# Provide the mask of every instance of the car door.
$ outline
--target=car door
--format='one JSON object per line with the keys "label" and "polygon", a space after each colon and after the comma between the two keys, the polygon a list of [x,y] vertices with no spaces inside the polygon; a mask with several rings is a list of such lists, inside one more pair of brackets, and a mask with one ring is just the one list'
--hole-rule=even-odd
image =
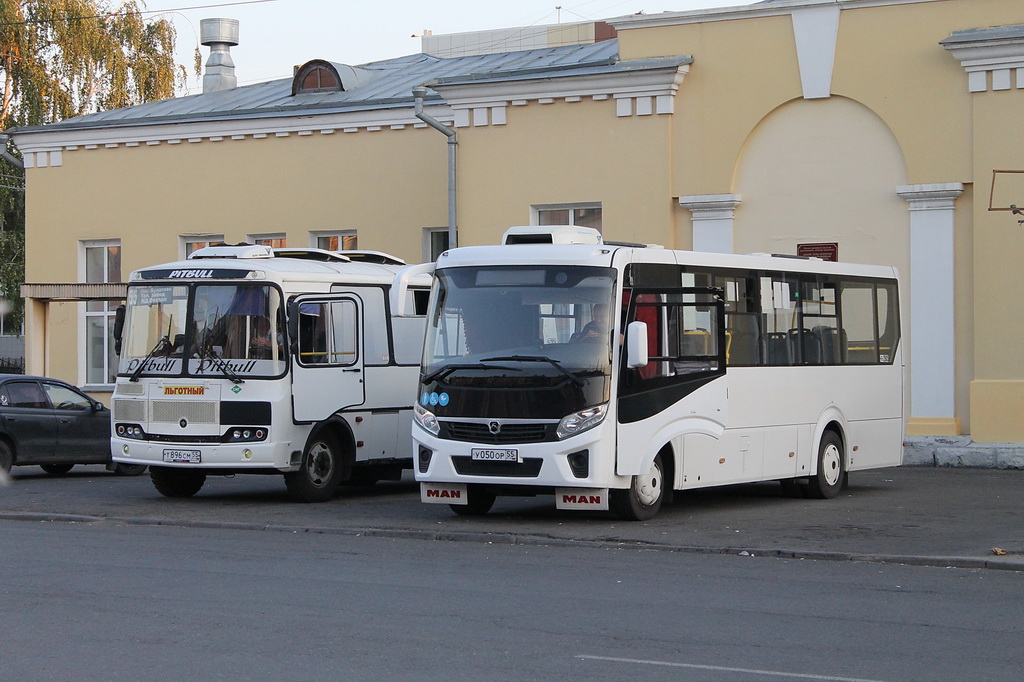
{"label": "car door", "polygon": [[110,412],[104,408],[98,410],[90,398],[70,386],[53,382],[43,382],[42,385],[54,410],[56,422],[56,446],[55,459],[62,462],[87,463],[102,463],[108,461],[110,456]]}
{"label": "car door", "polygon": [[2,410],[3,427],[14,443],[16,464],[24,464],[53,461],[56,450],[56,418],[43,390],[37,381],[29,379],[17,379],[5,382],[0,389],[0,406]]}

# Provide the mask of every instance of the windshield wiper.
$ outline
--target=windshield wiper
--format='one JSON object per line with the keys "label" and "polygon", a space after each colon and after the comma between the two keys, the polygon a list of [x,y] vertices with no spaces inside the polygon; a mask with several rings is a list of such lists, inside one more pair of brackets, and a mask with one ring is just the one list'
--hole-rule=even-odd
{"label": "windshield wiper", "polygon": [[159,352],[169,352],[172,346],[169,336],[165,335],[159,339],[151,350],[145,357],[139,365],[132,373],[129,378],[129,382],[137,382],[148,361],[152,360]]}
{"label": "windshield wiper", "polygon": [[225,360],[214,350],[212,345],[207,342],[200,346],[200,351],[198,355],[200,362],[200,371],[206,359],[227,378],[233,383],[237,384],[244,383],[244,380],[230,367],[229,363]]}
{"label": "windshield wiper", "polygon": [[436,379],[443,378],[455,371],[466,369],[484,369],[495,370],[522,371],[520,368],[490,365],[482,363],[463,363],[449,364],[422,377],[421,383],[429,383]]}
{"label": "windshield wiper", "polygon": [[550,364],[560,372],[571,380],[579,387],[583,387],[585,384],[579,376],[561,366],[560,361],[545,356],[525,355],[513,355],[482,359],[484,362],[493,361],[546,362]]}

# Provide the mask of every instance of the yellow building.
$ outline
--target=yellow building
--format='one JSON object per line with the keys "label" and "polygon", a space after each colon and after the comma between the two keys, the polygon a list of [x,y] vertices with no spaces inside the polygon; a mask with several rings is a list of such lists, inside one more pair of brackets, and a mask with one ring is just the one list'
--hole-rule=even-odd
{"label": "yellow building", "polygon": [[448,243],[447,140],[416,115],[412,88],[427,85],[424,112],[455,134],[458,244],[495,243],[508,225],[572,221],[600,227],[607,239],[707,251],[802,253],[897,266],[902,272],[908,358],[909,434],[980,443],[1024,443],[1024,322],[1011,303],[1024,297],[1024,270],[1015,263],[1024,233],[1010,207],[1024,198],[1024,5],[1017,0],[771,0],[743,7],[622,17],[571,39],[582,44],[499,53],[440,57],[420,54],[354,67],[313,59],[288,80],[232,88],[230,69],[211,70],[205,94],[92,115],[44,127],[10,131],[27,165],[27,369],[77,382],[104,399],[112,381],[111,313],[130,269],[183,257],[194,245],[221,239],[382,250],[412,262],[431,258]]}

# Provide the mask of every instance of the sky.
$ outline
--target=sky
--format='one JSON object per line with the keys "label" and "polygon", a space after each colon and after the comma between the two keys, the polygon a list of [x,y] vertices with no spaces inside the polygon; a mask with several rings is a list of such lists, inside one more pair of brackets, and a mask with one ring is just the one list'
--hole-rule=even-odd
{"label": "sky", "polygon": [[[597,20],[643,12],[649,14],[751,4],[756,0],[656,0],[653,6],[649,0],[447,0],[438,3],[422,0],[190,0],[144,0],[148,18],[166,18],[174,23],[177,33],[177,61],[191,69],[198,46],[205,64],[210,49],[199,45],[200,19],[220,17],[239,19],[239,45],[231,49],[239,86],[291,76],[293,67],[317,58],[354,65],[421,52],[419,35],[427,30],[440,34]],[[190,75],[186,94],[201,93],[201,77]]]}

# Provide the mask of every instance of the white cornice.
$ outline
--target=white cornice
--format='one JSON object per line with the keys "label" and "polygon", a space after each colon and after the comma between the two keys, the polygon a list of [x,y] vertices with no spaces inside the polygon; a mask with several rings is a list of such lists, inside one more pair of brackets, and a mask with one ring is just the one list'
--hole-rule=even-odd
{"label": "white cornice", "polygon": [[961,32],[939,42],[953,57],[957,59],[968,74],[968,90],[973,93],[991,90],[1009,90],[1013,88],[1013,75],[1016,74],[1016,88],[1024,88],[1024,33],[1017,29],[1005,35],[1007,29],[995,28]]}
{"label": "white cornice", "polygon": [[[153,145],[164,143],[177,144],[184,142],[219,141],[230,139],[281,137],[296,135],[327,134],[427,126],[414,116],[412,107],[309,116],[250,118],[234,118],[222,120],[149,125],[96,127],[78,130],[38,131],[11,134],[22,154],[62,150],[72,151],[81,148]],[[449,107],[427,107],[428,114],[450,125],[455,120]]]}
{"label": "white cornice", "polygon": [[674,98],[689,69],[688,63],[644,70],[551,78],[523,79],[466,83],[438,84],[431,86],[441,94],[453,110],[457,127],[487,125],[483,110],[491,111],[491,125],[503,124],[505,120],[504,109],[508,106],[522,106],[532,102],[550,104],[557,100],[577,102],[584,98],[599,100],[616,99],[616,115],[620,117],[674,113]]}
{"label": "white cornice", "polygon": [[679,12],[667,12],[651,15],[630,15],[605,21],[617,30],[713,22],[740,19],[748,19],[791,14],[794,9],[825,5],[834,6],[838,5],[840,9],[855,9],[868,7],[885,6],[931,2],[944,2],[950,0],[789,0],[770,4],[756,3],[748,6],[712,8]]}

